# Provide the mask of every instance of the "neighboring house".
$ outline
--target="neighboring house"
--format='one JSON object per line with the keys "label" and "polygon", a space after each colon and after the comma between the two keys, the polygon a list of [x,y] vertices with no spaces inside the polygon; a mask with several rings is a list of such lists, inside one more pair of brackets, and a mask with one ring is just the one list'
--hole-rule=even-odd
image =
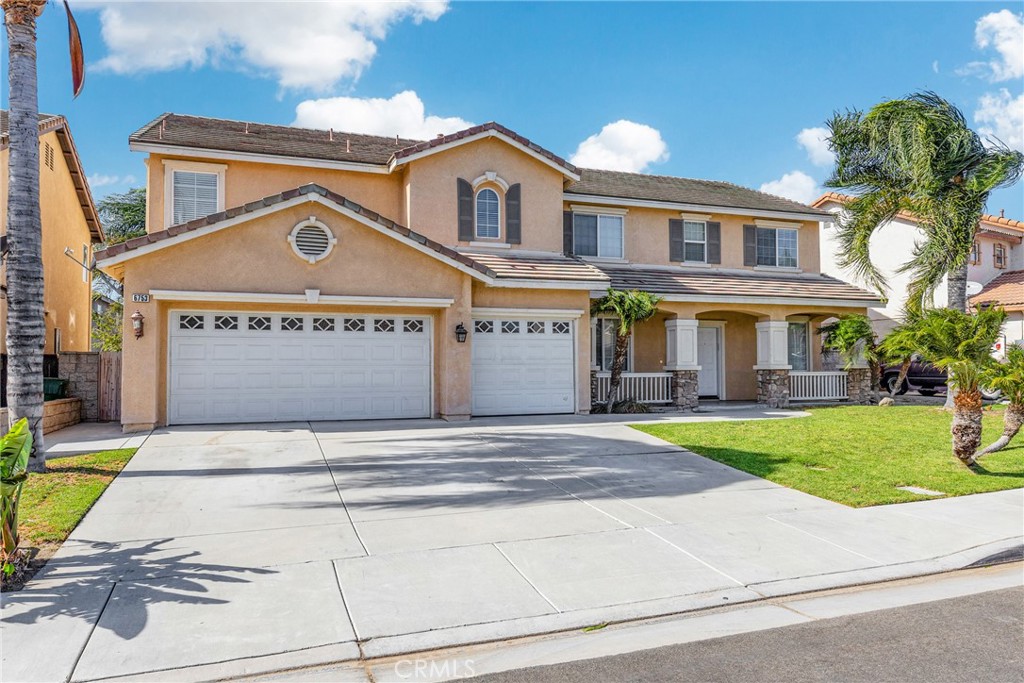
{"label": "neighboring house", "polygon": [[[908,286],[912,278],[911,274],[896,271],[912,258],[915,243],[924,238],[914,216],[901,212],[897,217],[876,231],[871,240],[871,259],[890,284],[885,304],[868,308],[878,334],[885,335],[898,323],[905,306]],[[985,214],[980,222],[968,270],[969,294],[979,292],[981,288],[1002,273],[1024,268],[1024,222]],[[857,278],[837,265],[838,253],[837,227],[834,221],[823,223],[821,246],[821,265],[823,273],[852,280]],[[813,206],[835,214],[841,211],[850,196],[828,192],[815,201]],[[932,305],[945,306],[947,299],[947,290],[944,281],[934,293]]]}
{"label": "neighboring house", "polygon": [[425,142],[166,114],[129,136],[132,150],[148,153],[148,234],[97,253],[99,266],[125,284],[122,419],[126,429],[178,423],[436,417],[461,420],[476,415],[586,412],[606,384],[614,333],[613,320],[589,316],[590,302],[611,287],[645,289],[665,297],[656,318],[637,327],[625,380],[625,396],[692,407],[699,397],[786,404],[790,398],[845,397],[847,373],[823,372],[814,325],[843,312],[863,312],[878,300],[870,293],[819,273],[819,222],[829,217],[824,211],[722,182],[582,169],[494,122]]}
{"label": "neighboring house", "polygon": [[[91,343],[91,272],[80,264],[90,264],[94,245],[102,240],[102,231],[83,168],[75,147],[67,121],[62,115],[39,114],[40,197],[44,283],[44,306],[46,327],[44,372],[55,375],[57,356],[63,351],[89,351]],[[0,234],[4,235],[4,269],[2,276],[6,283],[6,242],[8,183],[9,127],[8,111],[0,109]],[[0,301],[0,347],[6,369],[6,284]]]}
{"label": "neighboring house", "polygon": [[976,307],[1001,306],[1007,311],[1007,320],[1003,327],[1002,338],[997,342],[996,355],[1003,355],[1008,345],[1024,345],[1024,269],[1003,272],[987,283],[981,292],[970,298],[971,304]]}

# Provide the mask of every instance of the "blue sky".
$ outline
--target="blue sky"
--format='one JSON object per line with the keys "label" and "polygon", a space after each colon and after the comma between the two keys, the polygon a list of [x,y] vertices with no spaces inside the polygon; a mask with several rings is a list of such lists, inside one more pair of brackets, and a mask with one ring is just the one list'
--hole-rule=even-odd
{"label": "blue sky", "polygon": [[[976,124],[1021,147],[1022,130],[1020,3],[730,3],[513,3],[458,2],[449,4],[379,3],[134,3],[73,2],[87,52],[88,76],[83,94],[71,101],[63,13],[51,2],[39,23],[40,109],[67,115],[97,197],[144,182],[142,155],[127,151],[128,134],[165,111],[285,124],[297,121],[361,132],[427,137],[472,122],[499,121],[557,153],[582,163],[655,173],[724,180],[802,198],[816,195],[830,168],[812,129],[797,140],[801,131],[820,127],[833,110],[870,105],[920,89],[932,89],[957,103]],[[1024,219],[1024,194],[1020,186],[994,194],[988,210]]]}

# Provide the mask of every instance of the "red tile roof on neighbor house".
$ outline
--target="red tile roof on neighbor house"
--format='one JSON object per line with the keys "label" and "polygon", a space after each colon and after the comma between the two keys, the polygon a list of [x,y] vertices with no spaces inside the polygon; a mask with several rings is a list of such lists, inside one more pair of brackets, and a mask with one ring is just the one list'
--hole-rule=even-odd
{"label": "red tile roof on neighbor house", "polygon": [[[1002,216],[995,216],[987,214],[982,214],[979,227],[983,231],[987,225],[1005,229],[1016,234],[1024,235],[1024,222]],[[844,204],[853,199],[853,196],[832,192],[826,192],[811,205],[818,208],[830,202]],[[912,222],[917,222],[917,217],[907,211],[900,211],[897,217]]]}
{"label": "red tile roof on neighbor house", "polygon": [[651,267],[600,264],[600,269],[611,278],[611,285],[618,289],[639,289],[662,295],[684,295],[698,297],[729,297],[791,299],[823,299],[847,301],[856,304],[874,303],[879,300],[877,295],[826,275],[809,274],[755,273],[693,270],[681,268]]}
{"label": "red tile roof on neighbor house", "polygon": [[981,292],[969,299],[974,306],[985,305],[996,305],[1016,310],[1024,308],[1024,270],[1016,270],[1002,273],[985,285]]}

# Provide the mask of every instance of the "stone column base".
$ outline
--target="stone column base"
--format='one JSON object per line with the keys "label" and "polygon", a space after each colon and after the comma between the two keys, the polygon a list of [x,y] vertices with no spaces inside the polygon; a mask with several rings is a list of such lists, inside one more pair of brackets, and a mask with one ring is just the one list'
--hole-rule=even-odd
{"label": "stone column base", "polygon": [[871,372],[869,368],[851,368],[847,370],[847,393],[849,402],[852,403],[866,405],[873,405],[876,401],[871,388]]}
{"label": "stone column base", "polygon": [[788,408],[790,400],[789,385],[789,371],[784,369],[757,369],[757,402],[771,408]]}
{"label": "stone column base", "polygon": [[699,404],[698,395],[698,372],[695,370],[674,370],[672,373],[671,388],[673,405],[679,408],[685,409],[696,410]]}

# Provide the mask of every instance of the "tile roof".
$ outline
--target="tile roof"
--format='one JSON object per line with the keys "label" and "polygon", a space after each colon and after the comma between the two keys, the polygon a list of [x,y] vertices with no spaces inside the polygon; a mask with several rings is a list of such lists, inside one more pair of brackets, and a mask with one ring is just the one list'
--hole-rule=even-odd
{"label": "tile roof", "polygon": [[550,280],[555,281],[588,281],[602,286],[608,284],[608,276],[597,268],[578,259],[557,254],[517,253],[512,249],[507,253],[498,254],[487,252],[479,252],[461,251],[461,253],[490,270],[499,278]]}
{"label": "tile roof", "polygon": [[1024,270],[1005,271],[985,285],[981,292],[969,299],[973,305],[987,304],[994,304],[1006,307],[1024,307]]}
{"label": "tile roof", "polygon": [[[982,214],[980,221],[980,228],[984,229],[985,224],[1009,230],[1024,235],[1024,222],[1002,216],[997,216],[986,214]],[[831,192],[825,193],[814,202],[811,206],[818,207],[829,202],[844,204],[852,199],[854,196]],[[917,217],[910,213],[905,211],[900,211],[898,217],[913,222],[917,222]]]}
{"label": "tile roof", "polygon": [[712,271],[699,271],[677,268],[608,265],[600,264],[600,269],[611,278],[611,285],[618,289],[640,289],[663,295],[688,295],[706,297],[751,297],[842,300],[861,303],[867,301],[879,301],[875,294],[826,275],[809,274],[751,273]]}
{"label": "tile roof", "polygon": [[581,194],[699,205],[716,206],[758,211],[774,211],[805,214],[812,220],[830,216],[828,212],[793,201],[726,182],[591,169],[580,169],[581,179],[565,189],[567,193]]}
{"label": "tile roof", "polygon": [[[66,164],[74,186],[77,198],[94,241],[98,242],[104,239],[103,230],[80,158],[73,141],[67,121],[62,115],[39,113],[37,118],[39,135],[56,132]],[[6,149],[9,143],[9,110],[0,110],[0,149]]]}
{"label": "tile roof", "polygon": [[130,135],[129,143],[144,143],[232,152],[294,157],[318,160],[385,165],[396,151],[418,144],[418,140],[321,130],[166,113]]}
{"label": "tile roof", "polygon": [[579,169],[564,159],[506,127],[493,121],[475,126],[447,135],[441,135],[431,140],[418,143],[396,152],[394,156],[397,161],[401,159],[490,131],[494,131],[512,139],[536,153],[558,165],[573,174],[578,174]]}
{"label": "tile roof", "polygon": [[443,256],[456,261],[488,277],[495,277],[495,273],[466,256],[452,249],[426,237],[317,184],[308,184],[296,188],[182,224],[177,225],[114,245],[96,252],[96,260],[103,260],[124,254],[148,245],[161,242],[185,233],[201,229],[246,214],[255,212],[306,195],[314,194],[319,195],[344,208],[377,223],[388,230],[419,243]]}

